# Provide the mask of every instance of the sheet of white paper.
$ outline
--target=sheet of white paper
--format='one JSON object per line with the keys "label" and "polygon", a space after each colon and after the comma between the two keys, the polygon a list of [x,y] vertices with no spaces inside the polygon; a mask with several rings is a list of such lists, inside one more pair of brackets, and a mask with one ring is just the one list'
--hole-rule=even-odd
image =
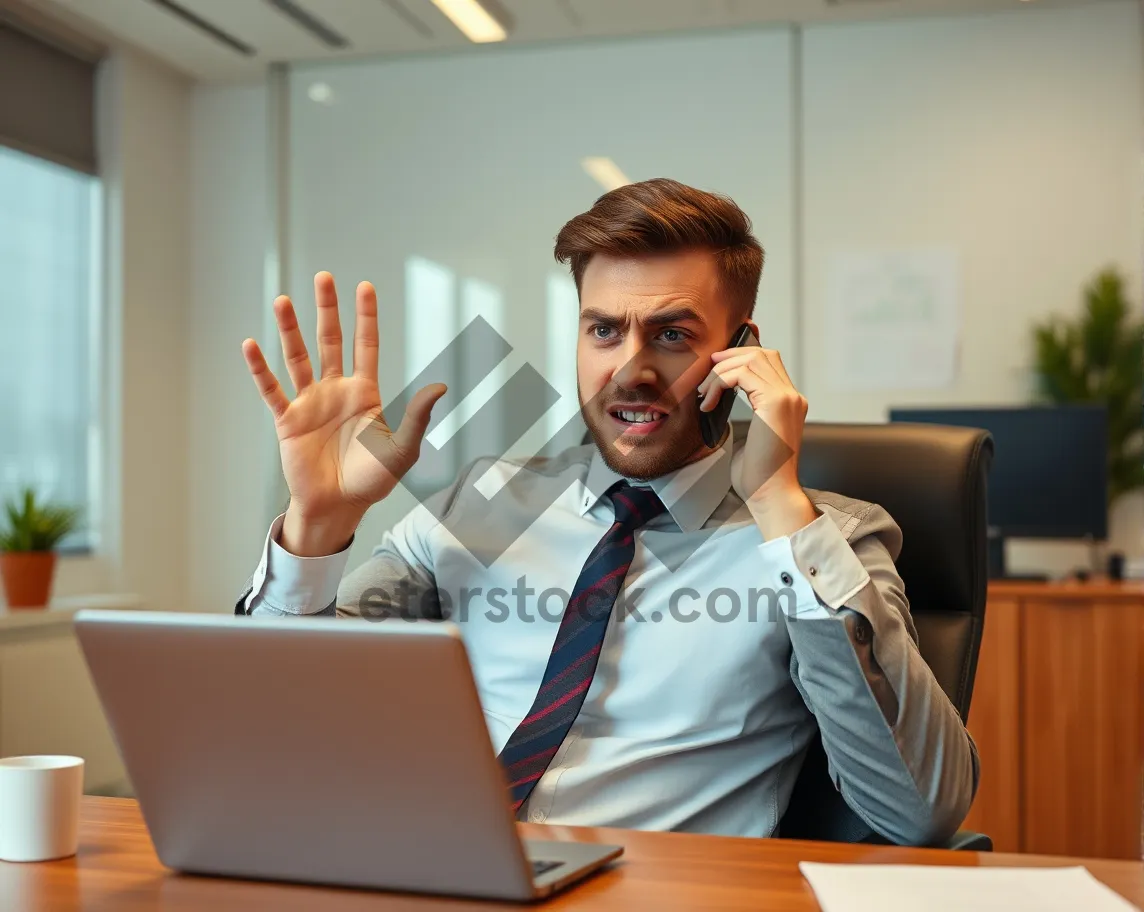
{"label": "sheet of white paper", "polygon": [[1042,912],[1140,912],[1137,908],[1095,878],[1084,867],[1032,868],[889,865],[851,865],[801,862],[800,870],[811,886],[823,912],[962,912],[1008,912],[1027,909]]}
{"label": "sheet of white paper", "polygon": [[954,250],[923,249],[868,253],[846,252],[835,254],[828,263],[825,353],[830,367],[830,385],[838,391],[933,389],[949,387],[955,379],[959,346],[959,300],[957,258]]}

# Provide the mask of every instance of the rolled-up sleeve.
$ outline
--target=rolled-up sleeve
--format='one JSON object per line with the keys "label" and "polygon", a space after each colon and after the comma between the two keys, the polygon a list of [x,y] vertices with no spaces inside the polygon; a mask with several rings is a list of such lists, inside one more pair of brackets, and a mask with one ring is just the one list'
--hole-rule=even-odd
{"label": "rolled-up sleeve", "polygon": [[901,545],[901,532],[885,509],[869,504],[862,514],[841,525],[826,512],[792,535],[763,543],[764,563],[778,577],[769,584],[793,594],[784,599],[792,651],[790,675],[817,720],[833,778],[850,807],[875,830],[894,842],[905,844],[937,844],[949,839],[962,823],[975,796],[979,774],[977,751],[960,717],[919,652],[903,583],[893,563]]}

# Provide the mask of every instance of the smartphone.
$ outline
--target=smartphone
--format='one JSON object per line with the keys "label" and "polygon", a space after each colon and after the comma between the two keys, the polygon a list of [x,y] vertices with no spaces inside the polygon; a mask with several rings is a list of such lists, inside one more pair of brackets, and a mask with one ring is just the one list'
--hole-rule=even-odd
{"label": "smartphone", "polygon": [[[709,411],[699,411],[699,425],[705,445],[710,448],[715,447],[723,437],[735,399],[737,388],[725,389],[715,406]],[[744,323],[738,328],[730,341],[728,348],[748,346],[760,344],[754,335],[749,324]]]}

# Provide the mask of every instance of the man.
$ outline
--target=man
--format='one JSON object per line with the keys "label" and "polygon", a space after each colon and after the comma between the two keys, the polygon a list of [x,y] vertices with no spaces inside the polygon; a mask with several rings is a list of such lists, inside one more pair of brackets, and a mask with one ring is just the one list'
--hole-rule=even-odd
{"label": "man", "polygon": [[[978,759],[970,737],[919,653],[902,582],[894,567],[902,534],[882,507],[800,487],[796,466],[808,404],[793,386],[777,351],[727,345],[753,311],[764,255],[743,212],[731,200],[662,179],[613,190],[561,229],[554,253],[571,266],[582,304],[576,361],[581,412],[594,443],[519,466],[505,459],[482,458],[387,533],[368,561],[343,579],[347,549],[366,510],[387,496],[417,459],[433,404],[446,390],[437,383],[415,393],[395,431],[383,421],[377,379],[378,339],[376,294],[366,282],[357,287],[352,376],[342,376],[342,339],[332,276],[316,276],[320,378],[315,376],[289,299],[274,301],[284,359],[298,396],[289,402],[253,340],[243,343],[248,367],[275,420],[290,503],[270,530],[259,567],[236,609],[238,613],[430,617],[457,622],[466,641],[491,737],[510,782],[510,799],[522,820],[762,836],[775,835],[808,744],[819,729],[835,780],[849,805],[876,831],[899,843],[930,843],[950,837],[968,812],[977,785]],[[744,390],[755,415],[744,441],[728,430],[714,448],[703,443],[698,420],[725,388]],[[482,491],[490,479],[504,488],[490,500]]]}

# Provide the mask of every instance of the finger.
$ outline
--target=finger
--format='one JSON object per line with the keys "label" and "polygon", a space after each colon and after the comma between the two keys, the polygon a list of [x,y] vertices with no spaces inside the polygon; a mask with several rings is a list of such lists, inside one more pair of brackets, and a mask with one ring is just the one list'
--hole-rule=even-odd
{"label": "finger", "polygon": [[751,350],[728,357],[716,363],[713,370],[720,373],[724,373],[729,370],[748,366],[752,371],[770,382],[780,386],[791,386],[789,379],[780,374],[772,362],[768,358],[765,350],[753,347]]}
{"label": "finger", "polygon": [[342,353],[342,340],[338,309],[337,295],[333,277],[329,272],[318,272],[314,281],[317,310],[317,332],[320,364],[322,378],[341,376],[343,372]]}
{"label": "finger", "polygon": [[738,349],[715,361],[713,368],[714,372],[723,368],[727,368],[741,365],[759,357],[759,349],[754,349],[746,351]]}
{"label": "finger", "polygon": [[704,382],[704,387],[699,407],[701,411],[708,411],[713,408],[720,398],[732,385],[722,374],[713,372]]}
{"label": "finger", "polygon": [[735,350],[737,353],[735,357],[717,363],[707,375],[697,388],[697,392],[701,394],[705,393],[713,382],[716,382],[720,372],[725,371],[746,362],[749,358],[754,357],[752,353],[743,352],[740,350]]}
{"label": "finger", "polygon": [[788,378],[778,370],[773,362],[763,354],[757,359],[750,362],[748,366],[754,373],[778,387],[794,389]]}
{"label": "finger", "polygon": [[362,282],[357,286],[355,320],[353,365],[354,376],[374,381],[378,380],[378,352],[379,340],[376,292],[370,282]]}
{"label": "finger", "polygon": [[430,420],[432,407],[448,390],[444,383],[429,384],[416,392],[407,405],[401,423],[393,435],[393,442],[401,453],[407,454],[411,464],[419,455],[421,443]]}
{"label": "finger", "polygon": [[762,350],[758,345],[743,345],[721,350],[716,352],[711,355],[713,361],[718,362],[723,361],[740,356],[751,356]]}
{"label": "finger", "polygon": [[724,392],[733,385],[729,380],[725,379],[741,366],[745,364],[750,355],[742,354],[738,358],[716,364],[700,386],[702,395],[700,406],[700,411],[708,411],[714,407]]}
{"label": "finger", "polygon": [[244,358],[261,396],[276,420],[286,411],[289,402],[277,379],[269,368],[257,343],[252,339],[246,339],[242,346]]}
{"label": "finger", "polygon": [[286,296],[280,296],[275,299],[273,307],[280,338],[285,366],[296,392],[300,392],[312,383],[313,373],[305,343],[299,327],[291,300]]}
{"label": "finger", "polygon": [[[752,394],[764,394],[769,390],[774,389],[775,384],[767,379],[760,376],[752,370],[750,364],[744,364],[720,372],[720,382],[728,387],[741,389],[750,396]],[[713,402],[716,397],[709,393],[700,407],[703,411],[709,400]]]}
{"label": "finger", "polygon": [[783,363],[781,355],[777,350],[773,350],[765,349],[764,351],[768,360],[775,368],[780,377],[789,385],[794,386]]}

